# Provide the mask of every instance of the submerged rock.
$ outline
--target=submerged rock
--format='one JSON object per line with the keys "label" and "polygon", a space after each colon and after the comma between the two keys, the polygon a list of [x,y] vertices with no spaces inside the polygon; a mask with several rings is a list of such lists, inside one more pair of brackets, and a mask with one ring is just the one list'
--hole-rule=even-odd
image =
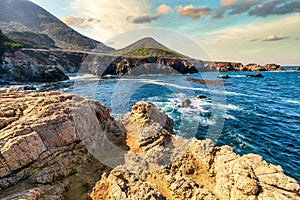
{"label": "submerged rock", "polygon": [[258,73],[256,74],[248,74],[245,76],[249,77],[260,78],[264,78],[264,76],[262,74]]}

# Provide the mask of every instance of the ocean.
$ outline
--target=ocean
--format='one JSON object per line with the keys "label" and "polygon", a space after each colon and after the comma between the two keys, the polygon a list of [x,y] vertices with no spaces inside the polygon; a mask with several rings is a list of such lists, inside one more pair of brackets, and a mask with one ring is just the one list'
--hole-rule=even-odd
{"label": "ocean", "polygon": [[[258,78],[246,77],[246,72],[221,73],[228,74],[231,78],[224,80],[226,86],[214,85],[203,85],[187,81],[187,78],[192,78],[210,80],[217,80],[218,72],[209,72],[190,75],[181,75],[165,76],[149,75],[117,79],[101,80],[95,77],[76,76],[71,78],[75,82],[73,87],[63,89],[64,92],[70,92],[85,96],[89,96],[94,99],[109,107],[113,116],[118,117],[130,111],[132,106],[139,101],[149,101],[164,110],[175,121],[175,134],[187,137],[196,137],[200,139],[209,138],[213,139],[217,145],[229,145],[240,155],[251,153],[259,154],[267,161],[273,164],[282,166],[286,174],[300,182],[300,108],[300,71],[287,71],[283,72],[262,72],[264,78]],[[188,98],[192,104],[186,108],[181,107],[181,102]],[[204,94],[208,99],[197,99],[197,94]]]}

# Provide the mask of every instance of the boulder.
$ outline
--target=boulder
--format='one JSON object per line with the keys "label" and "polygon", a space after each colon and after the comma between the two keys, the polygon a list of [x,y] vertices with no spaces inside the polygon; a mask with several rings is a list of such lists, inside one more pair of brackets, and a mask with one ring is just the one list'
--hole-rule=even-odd
{"label": "boulder", "polygon": [[[87,98],[83,98],[70,94],[64,94],[56,92],[36,93],[30,93],[11,92],[0,94],[0,178],[0,199],[86,199],[89,191],[105,169],[109,169],[91,155],[87,150],[83,144],[81,134],[78,130],[86,130],[88,134],[93,134],[92,130],[95,123],[99,123],[106,132],[109,139],[117,145],[125,147],[125,134],[124,129],[109,115],[109,109],[92,100]],[[76,124],[81,121],[80,128]]]}
{"label": "boulder", "polygon": [[181,104],[179,107],[185,108],[189,108],[190,107],[192,103],[190,99],[185,99]]}

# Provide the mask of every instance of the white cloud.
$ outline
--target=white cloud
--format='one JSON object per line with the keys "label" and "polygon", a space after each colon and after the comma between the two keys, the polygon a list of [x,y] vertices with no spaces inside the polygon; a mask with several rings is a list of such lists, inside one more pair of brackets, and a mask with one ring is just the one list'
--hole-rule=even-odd
{"label": "white cloud", "polygon": [[132,0],[128,1],[120,0],[88,0],[90,1],[82,0],[75,0],[71,5],[74,10],[80,15],[79,17],[88,16],[92,18],[99,19],[99,22],[97,23],[90,24],[90,29],[88,32],[88,36],[92,37],[101,41],[105,41],[110,38],[118,34],[140,27],[145,27],[145,25],[142,26],[128,22],[126,18],[130,15],[137,16],[143,15],[145,13],[150,9],[149,3],[145,0]]}
{"label": "white cloud", "polygon": [[168,6],[164,4],[160,5],[157,9],[158,14],[161,15],[165,15],[171,11],[173,11],[171,10],[173,9]]}

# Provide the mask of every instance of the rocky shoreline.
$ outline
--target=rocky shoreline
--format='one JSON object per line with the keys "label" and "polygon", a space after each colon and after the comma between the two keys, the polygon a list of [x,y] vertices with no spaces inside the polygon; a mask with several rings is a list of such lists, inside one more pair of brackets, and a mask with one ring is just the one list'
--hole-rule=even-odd
{"label": "rocky shoreline", "polygon": [[[164,112],[150,103],[140,102],[133,106],[132,112],[118,119],[111,118],[108,108],[93,100],[74,95],[55,92],[35,93],[8,92],[0,94],[1,109],[0,116],[0,199],[7,199],[137,199],[265,199],[300,199],[300,188],[298,183],[292,178],[285,175],[281,167],[270,164],[263,160],[261,156],[253,154],[239,156],[228,146],[217,147],[209,140],[185,139],[172,134],[173,122]],[[113,168],[105,165],[105,158],[96,159],[92,151],[88,148],[80,133],[85,132],[85,138],[101,139],[94,131],[95,124],[99,124],[104,133],[105,138],[116,146],[125,152],[117,166]]]}
{"label": "rocky shoreline", "polygon": [[[226,62],[204,62],[199,60],[184,58],[176,58],[145,56],[147,57],[131,57],[110,55],[108,54],[102,55],[98,53],[86,52],[76,52],[60,50],[32,49],[24,49],[10,52],[4,52],[0,59],[0,83],[21,82],[52,82],[68,80],[69,78],[66,74],[70,73],[75,74],[78,72],[96,75],[101,78],[128,76],[135,76],[149,74],[191,74],[195,73],[216,71],[221,72],[250,72],[273,71],[285,71],[280,65],[274,64],[268,64],[264,66],[253,64],[244,65],[240,63]],[[298,71],[298,68],[293,69]]]}

